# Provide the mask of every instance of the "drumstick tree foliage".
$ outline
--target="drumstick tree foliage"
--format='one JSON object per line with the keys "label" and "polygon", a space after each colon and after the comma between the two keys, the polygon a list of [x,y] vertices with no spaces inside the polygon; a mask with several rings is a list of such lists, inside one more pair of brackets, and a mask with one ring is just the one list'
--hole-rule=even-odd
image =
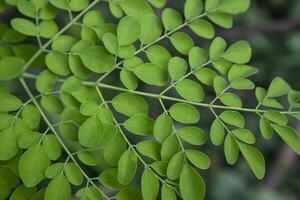
{"label": "drumstick tree foliage", "polygon": [[[227,29],[233,27],[233,16],[247,11],[251,0],[186,0],[181,11],[165,7],[167,0],[0,0],[0,10],[5,11],[5,6],[13,6],[20,13],[7,24],[0,23],[0,79],[3,83],[0,88],[0,199],[24,199],[69,200],[73,194],[82,199],[153,200],[157,199],[168,200],[182,199],[187,200],[205,199],[205,182],[200,173],[209,169],[211,162],[202,145],[209,143],[223,149],[227,163],[233,166],[240,158],[246,160],[255,177],[262,179],[265,174],[265,159],[256,146],[256,138],[271,139],[275,133],[298,154],[300,153],[300,140],[295,130],[290,126],[291,120],[300,120],[300,92],[293,90],[286,81],[279,77],[274,78],[267,89],[256,86],[250,78],[259,71],[249,64],[252,52],[250,44],[243,40],[229,44],[215,33],[215,26]],[[24,102],[19,95],[11,94],[5,85],[10,80],[20,83],[28,97]],[[252,108],[244,106],[244,99],[238,95],[245,90],[255,93],[258,105]],[[244,117],[245,112],[259,119],[260,134],[251,132]],[[200,127],[201,118],[210,114],[214,117],[209,130]],[[161,112],[149,115],[152,106],[149,99],[156,100],[161,107]],[[94,177],[89,169],[104,162],[106,167]],[[108,12],[114,17],[115,21],[108,21],[105,16]],[[207,98],[209,92],[215,92],[215,99]],[[135,135],[139,142],[132,142],[130,138]],[[195,43],[195,38],[201,38],[201,44]],[[109,90],[113,95],[106,95]]]}

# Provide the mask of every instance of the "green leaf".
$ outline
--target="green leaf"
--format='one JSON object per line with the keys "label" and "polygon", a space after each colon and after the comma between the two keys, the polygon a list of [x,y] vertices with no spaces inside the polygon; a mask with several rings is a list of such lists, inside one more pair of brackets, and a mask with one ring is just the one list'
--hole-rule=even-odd
{"label": "green leaf", "polygon": [[109,2],[109,7],[110,11],[114,17],[119,18],[121,18],[123,15],[123,11],[120,6],[116,3],[112,1]]}
{"label": "green leaf", "polygon": [[2,130],[9,127],[10,126],[13,119],[13,116],[8,114],[2,114],[1,112],[0,117],[0,130]]}
{"label": "green leaf", "polygon": [[237,142],[234,137],[230,134],[228,134],[225,139],[224,146],[224,152],[227,163],[231,165],[235,164],[239,156],[239,146]]}
{"label": "green leaf", "polygon": [[145,136],[150,135],[153,133],[154,120],[144,114],[138,114],[131,117],[127,120],[124,122],[124,126],[128,131],[137,135]]}
{"label": "green leaf", "polygon": [[96,26],[100,26],[100,25],[104,24],[105,20],[104,21],[104,16],[101,11],[97,10],[92,10],[88,12],[84,15],[83,20],[83,24],[90,27]]}
{"label": "green leaf", "polygon": [[232,133],[235,137],[244,142],[250,144],[254,144],[256,140],[255,141],[255,137],[254,135],[250,130],[246,129],[235,129],[237,130],[233,130]]}
{"label": "green leaf", "polygon": [[106,49],[111,53],[117,55],[119,46],[118,41],[118,39],[116,35],[112,33],[109,32],[104,34],[102,39],[103,41],[103,43]]}
{"label": "green leaf", "polygon": [[48,156],[50,160],[57,160],[61,155],[61,145],[55,135],[46,135],[43,139],[43,147]]}
{"label": "green leaf", "polygon": [[57,75],[47,70],[42,71],[37,77],[36,82],[36,87],[39,92],[43,94],[43,93],[47,93],[53,91],[54,86],[57,80]]}
{"label": "green leaf", "polygon": [[159,161],[152,163],[151,166],[158,174],[162,176],[166,176],[167,172],[167,170],[168,162],[166,161]]}
{"label": "green leaf", "polygon": [[194,73],[194,74],[198,80],[204,84],[211,86],[213,85],[215,77],[217,76],[216,72],[206,67],[202,67],[204,68],[201,68]]}
{"label": "green leaf", "polygon": [[160,86],[164,86],[167,82],[168,79],[167,74],[161,67],[155,64],[150,63],[146,63],[136,67],[133,69],[133,73],[140,79],[146,83],[151,85]]}
{"label": "green leaf", "polygon": [[181,25],[183,22],[183,20],[181,14],[177,11],[173,9],[169,8],[167,8],[163,10],[162,15],[162,22],[166,30],[169,31],[174,29]]}
{"label": "green leaf", "polygon": [[58,31],[58,27],[54,21],[50,20],[43,20],[39,25],[38,29],[40,36],[46,38],[50,38],[54,36]]}
{"label": "green leaf", "polygon": [[231,81],[238,80],[242,78],[246,78],[251,76],[257,73],[259,71],[255,68],[247,65],[238,65],[236,64],[232,66],[228,74],[228,79]]}
{"label": "green leaf", "polygon": [[255,88],[255,84],[250,80],[246,79],[237,79],[231,82],[231,86],[233,89],[242,90],[246,90],[253,89]]}
{"label": "green leaf", "polygon": [[70,199],[71,197],[71,188],[68,182],[65,177],[61,174],[50,181],[49,185],[47,187],[45,194],[45,200],[51,200],[66,199]]}
{"label": "green leaf", "polygon": [[71,55],[68,57],[69,65],[71,71],[74,75],[75,76],[80,79],[86,79],[90,76],[91,72],[90,70],[85,67],[79,56],[75,56]]}
{"label": "green leaf", "polygon": [[189,62],[189,66],[190,64],[191,68],[195,69],[195,68],[197,69],[203,66],[207,60],[207,54],[205,50],[199,47],[193,47],[189,52],[188,56]]}
{"label": "green leaf", "polygon": [[279,113],[281,112],[275,111],[269,111],[265,112],[263,116],[267,119],[280,125],[287,125],[288,121],[287,117],[283,114]]}
{"label": "green leaf", "polygon": [[225,112],[221,113],[220,117],[224,122],[229,124],[240,128],[244,128],[245,124],[245,120],[244,118],[239,112],[235,111],[223,111]]}
{"label": "green leaf", "polygon": [[209,157],[205,154],[201,152],[193,150],[187,150],[186,153],[187,159],[193,164],[200,169],[202,169],[204,170],[209,168],[210,166],[210,161]]}
{"label": "green leaf", "polygon": [[53,114],[60,114],[63,110],[63,106],[59,99],[55,96],[43,96],[41,99],[41,104],[42,106],[48,113]]}
{"label": "green leaf", "polygon": [[142,176],[141,180],[142,194],[144,200],[156,200],[159,190],[159,182],[155,174],[150,169],[146,168],[143,173]]}
{"label": "green leaf", "polygon": [[139,38],[142,44],[149,44],[153,42],[161,36],[162,32],[162,25],[161,25],[159,17],[154,14],[145,14],[140,20],[140,25],[141,29],[140,33]]}
{"label": "green leaf", "polygon": [[148,13],[152,13],[153,12],[151,6],[144,0],[119,0],[118,3],[126,14],[130,16],[132,16],[136,18],[140,18],[144,15]]}
{"label": "green leaf", "polygon": [[47,66],[49,69],[49,70],[58,75],[65,76],[69,74],[70,72],[70,71],[68,63],[68,58],[66,55],[61,52],[55,51],[51,51],[51,52],[47,54],[46,59],[45,61]]}
{"label": "green leaf", "polygon": [[27,187],[31,187],[35,186],[41,182],[44,179],[45,175],[45,170],[49,167],[50,163],[50,161],[45,151],[41,145],[34,145],[24,153],[22,155],[20,158],[19,164],[19,168],[20,176],[23,182]]}
{"label": "green leaf", "polygon": [[284,142],[290,146],[297,154],[300,154],[300,140],[298,135],[296,131],[292,128],[287,126],[277,125],[272,125],[275,130]]}
{"label": "green leaf", "polygon": [[205,4],[205,10],[210,13],[213,12],[215,12],[217,10],[219,3],[220,5],[220,0],[207,0]]}
{"label": "green leaf", "polygon": [[185,3],[184,8],[184,12],[185,18],[189,20],[199,16],[201,15],[203,8],[203,4],[201,0],[187,0]]}
{"label": "green leaf", "polygon": [[117,166],[119,161],[120,156],[121,156],[126,149],[126,142],[121,134],[121,133],[118,132],[114,138],[107,144],[104,146],[103,151],[103,155],[105,160],[109,165],[113,166]]}
{"label": "green leaf", "polygon": [[42,134],[41,134],[38,132],[30,132],[23,134],[18,140],[18,146],[23,149],[27,149],[40,142],[42,138]]}
{"label": "green leaf", "polygon": [[118,181],[117,175],[118,177],[118,169],[114,168],[109,168],[111,169],[104,170],[98,177],[99,182],[102,184],[106,187],[113,189],[121,189],[127,186],[124,185],[122,184]]}
{"label": "green leaf", "polygon": [[169,51],[164,47],[160,45],[153,45],[147,49],[146,52],[147,57],[151,63],[155,64],[167,70],[168,65],[169,61],[172,57]]}
{"label": "green leaf", "polygon": [[219,37],[216,37],[212,42],[209,50],[209,54],[211,59],[214,60],[220,58],[225,51],[226,47],[227,47],[227,43],[226,42],[223,38]]}
{"label": "green leaf", "polygon": [[189,52],[194,46],[195,45],[193,39],[187,34],[183,32],[179,32],[172,34],[169,38],[172,44],[176,49],[178,52],[184,55],[188,55]]}
{"label": "green leaf", "polygon": [[160,152],[161,146],[158,142],[148,140],[146,141],[139,142],[136,146],[137,150],[143,155],[153,159],[157,161],[160,160],[161,160]]}
{"label": "green leaf", "polygon": [[120,73],[120,79],[122,83],[127,89],[132,90],[136,90],[138,86],[138,80],[136,76],[130,71],[124,68],[123,68]]}
{"label": "green leaf", "polygon": [[262,179],[264,177],[265,173],[265,161],[263,156],[259,150],[249,145],[241,143],[239,143],[239,145],[241,152],[255,175],[258,179]]}
{"label": "green leaf", "polygon": [[164,200],[176,200],[176,195],[173,189],[168,186],[167,184],[163,184],[161,192],[161,199]]}
{"label": "green leaf", "polygon": [[171,118],[168,114],[164,113],[160,115],[159,115],[156,120],[154,124],[153,130],[154,136],[157,141],[161,143],[172,133],[173,129],[173,122]]}
{"label": "green leaf", "polygon": [[125,115],[129,117],[138,114],[147,114],[148,112],[148,105],[145,99],[142,97],[138,95],[129,93],[122,93],[113,98],[112,103],[113,106],[116,111]]}
{"label": "green leaf", "polygon": [[197,172],[197,171],[187,164],[183,167],[183,169],[180,176],[179,186],[180,192],[181,194],[184,199],[195,200],[200,200],[204,199],[205,193],[205,184],[202,178]]}
{"label": "green leaf", "polygon": [[250,5],[250,0],[222,0],[220,3],[219,7],[220,11],[231,14],[235,14],[242,13],[247,11]]}
{"label": "green leaf", "polygon": [[63,172],[64,168],[65,165],[62,163],[55,163],[53,164],[46,169],[45,174],[47,178],[52,179],[54,178]]}
{"label": "green leaf", "polygon": [[98,154],[96,152],[86,151],[83,150],[78,153],[78,157],[81,162],[88,166],[95,166],[99,164],[100,163],[100,159]]}
{"label": "green leaf", "polygon": [[74,185],[79,186],[81,185],[83,181],[83,177],[82,173],[79,168],[75,163],[70,163],[66,164],[64,169],[65,175],[67,179],[70,183]]}
{"label": "green leaf", "polygon": [[278,77],[276,77],[271,83],[268,90],[267,95],[269,97],[277,97],[282,96],[286,94],[290,91],[291,88],[290,87],[282,78]]}
{"label": "green leaf", "polygon": [[124,152],[120,158],[118,165],[118,180],[121,184],[126,185],[131,183],[136,173],[137,167],[137,157],[134,151],[132,150],[128,150]]}
{"label": "green leaf", "polygon": [[179,178],[183,167],[185,163],[184,152],[179,152],[173,156],[169,162],[167,169],[167,177],[172,180],[175,180]]}
{"label": "green leaf", "polygon": [[177,103],[173,105],[170,107],[169,112],[172,118],[177,121],[186,124],[194,124],[200,121],[200,114],[198,110],[193,106],[189,104],[183,103]]}
{"label": "green leaf", "polygon": [[273,130],[271,124],[266,118],[262,116],[260,119],[260,121],[259,125],[260,131],[264,139],[268,139],[272,138],[273,134]]}
{"label": "green leaf", "polygon": [[186,73],[188,67],[187,63],[184,58],[178,57],[174,57],[170,59],[168,65],[168,70],[170,75],[172,79],[176,81],[183,77]]}
{"label": "green leaf", "polygon": [[229,29],[230,28],[232,28],[233,24],[233,16],[229,14],[220,12],[216,13],[212,13],[207,15],[207,16],[211,21],[217,25],[221,26],[221,27]]}
{"label": "green leaf", "polygon": [[36,192],[37,188],[34,187],[30,188],[23,185],[19,185],[18,187],[14,189],[13,193],[10,194],[10,198],[8,199],[28,199]]}
{"label": "green leaf", "polygon": [[217,146],[223,143],[225,135],[225,131],[224,127],[220,121],[219,119],[215,119],[211,126],[210,133],[210,137],[213,144]]}
{"label": "green leaf", "polygon": [[179,142],[177,137],[173,133],[166,138],[162,144],[161,151],[160,150],[161,157],[163,161],[167,161],[169,160],[178,152],[179,148]]}
{"label": "green leaf", "polygon": [[135,54],[136,50],[135,46],[132,44],[128,45],[119,47],[118,52],[118,56],[121,58],[127,59],[129,58],[133,58]]}
{"label": "green leaf", "polygon": [[232,107],[236,107],[241,108],[243,105],[242,101],[239,96],[235,94],[230,92],[227,92],[225,93],[220,96],[220,100],[224,105]]}
{"label": "green leaf", "polygon": [[14,111],[20,108],[23,104],[21,100],[16,97],[12,95],[1,95],[0,93],[0,112],[7,112]]}
{"label": "green leaf", "polygon": [[8,160],[12,158],[17,154],[19,150],[18,145],[18,137],[16,133],[12,127],[10,127],[0,132],[0,146],[1,144],[0,153],[0,160]]}
{"label": "green leaf", "polygon": [[222,56],[225,59],[232,62],[239,64],[244,64],[248,62],[249,62],[250,58],[251,58],[252,50],[249,43],[246,41],[238,41],[230,46],[225,52]]}
{"label": "green leaf", "polygon": [[96,148],[100,146],[103,138],[104,136],[103,125],[100,119],[96,116],[93,116],[89,118],[80,126],[78,135],[80,144],[86,147],[92,148]]}
{"label": "green leaf", "polygon": [[186,127],[185,127],[178,130],[178,133],[181,138],[191,144],[196,145],[204,145],[202,144],[206,143],[207,137],[205,133],[201,128],[190,126]]}
{"label": "green leaf", "polygon": [[89,4],[89,0],[70,0],[69,5],[71,10],[77,12],[85,9]]}
{"label": "green leaf", "polygon": [[138,200],[142,200],[142,195],[139,189],[135,187],[130,187],[123,189],[116,195],[116,199],[119,200],[133,200],[131,199]]}
{"label": "green leaf", "polygon": [[0,60],[0,81],[9,80],[14,78],[18,76],[22,71],[25,64],[25,61],[22,59],[17,57],[7,56],[9,57],[5,57]]}
{"label": "green leaf", "polygon": [[11,22],[12,27],[19,32],[25,35],[32,36],[36,36],[37,34],[37,30],[35,24],[29,20],[21,18],[14,18]]}
{"label": "green leaf", "polygon": [[215,94],[219,94],[225,90],[226,88],[227,83],[225,79],[221,76],[216,76],[214,79],[213,85],[214,89],[214,91],[217,93]]}
{"label": "green leaf", "polygon": [[194,81],[189,79],[185,79],[176,84],[176,90],[180,96],[187,100],[197,102],[201,102],[204,100],[205,94],[203,89],[201,85]]}
{"label": "green leaf", "polygon": [[90,70],[97,73],[102,73],[110,71],[115,65],[115,61],[114,56],[108,53],[105,49],[105,48],[97,46],[93,46],[91,47],[86,49],[82,52],[79,55],[84,65]]}
{"label": "green leaf", "polygon": [[138,20],[133,17],[127,16],[121,19],[118,25],[117,34],[118,39],[120,47],[121,46],[123,46],[131,44],[136,41],[139,37],[141,30],[140,24]]}
{"label": "green leaf", "polygon": [[194,33],[201,37],[208,39],[212,39],[214,37],[215,33],[215,31],[213,25],[209,22],[205,20],[201,19],[195,19],[197,20],[193,20],[189,25],[189,26]]}

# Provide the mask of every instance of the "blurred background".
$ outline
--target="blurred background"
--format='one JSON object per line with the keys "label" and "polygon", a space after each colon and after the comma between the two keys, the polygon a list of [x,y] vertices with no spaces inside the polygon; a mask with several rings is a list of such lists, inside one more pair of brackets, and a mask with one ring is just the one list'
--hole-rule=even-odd
{"label": "blurred background", "polygon": [[[252,44],[254,55],[250,64],[260,69],[260,73],[253,78],[258,86],[262,86],[266,88],[272,79],[277,76],[281,76],[291,84],[295,90],[300,90],[300,0],[252,0],[251,7],[247,13],[235,17],[235,25],[231,30],[217,29],[217,35],[224,37],[229,43],[243,39],[247,40]],[[267,166],[267,173],[265,178],[260,181],[255,178],[242,158],[235,166],[228,166],[225,161],[222,147],[214,147],[209,143],[204,147],[199,147],[210,156],[212,163],[210,170],[201,172],[207,184],[207,200],[296,200],[300,199],[300,158],[286,146],[278,137],[274,136],[272,140],[268,141],[263,140],[257,128],[258,120],[252,116],[247,117],[247,125],[256,133],[258,142],[256,146],[260,149],[265,157]],[[168,0],[168,6],[180,10],[182,10],[184,0]],[[8,22],[11,17],[15,17],[17,11],[11,10],[0,15],[0,21]],[[255,105],[255,100],[253,93],[242,93],[244,100],[250,105]],[[201,123],[201,126],[208,131],[210,127],[212,116],[205,118]],[[161,111],[158,104],[151,111],[151,116],[157,116]],[[11,86],[15,93],[22,94],[22,88],[17,86]],[[300,132],[300,124],[295,124],[292,125]],[[200,46],[203,45],[201,40],[195,39]],[[113,75],[109,81],[117,80]],[[134,141],[137,139],[133,137],[130,140]],[[106,95],[111,95],[108,90]],[[150,99],[148,103],[154,103]]]}

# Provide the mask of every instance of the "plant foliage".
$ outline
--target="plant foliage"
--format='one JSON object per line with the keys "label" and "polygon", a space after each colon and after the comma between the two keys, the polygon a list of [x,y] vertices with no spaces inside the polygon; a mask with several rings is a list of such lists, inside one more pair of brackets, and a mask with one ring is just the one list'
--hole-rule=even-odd
{"label": "plant foliage", "polygon": [[[202,171],[209,169],[211,161],[201,146],[209,142],[217,146],[223,146],[227,163],[233,166],[242,156],[258,179],[262,179],[265,174],[265,159],[256,146],[256,138],[261,137],[248,128],[244,114],[249,113],[258,117],[261,136],[265,139],[270,139],[275,133],[296,152],[300,155],[300,140],[296,132],[288,123],[293,119],[300,120],[300,92],[293,90],[282,78],[276,77],[267,89],[256,86],[249,78],[259,71],[248,64],[251,58],[252,51],[248,41],[238,41],[230,45],[222,38],[215,35],[215,27],[232,28],[234,15],[245,12],[249,8],[250,0],[186,0],[181,11],[165,7],[166,0],[0,0],[0,10],[4,11],[6,6],[14,6],[21,14],[10,21],[10,25],[0,23],[0,79],[3,83],[0,88],[0,199],[25,199],[68,200],[74,194],[81,199],[153,200],[157,199],[168,200],[182,199],[187,200],[200,200],[205,198],[205,183],[201,175]],[[8,80],[19,80],[29,99],[24,101],[10,92],[5,85]],[[258,105],[253,108],[245,107],[243,98],[238,94],[245,90],[254,90]],[[210,132],[201,128],[200,121],[209,111],[213,117]],[[153,117],[148,99],[155,99],[161,107],[161,113]],[[105,167],[95,176],[88,170],[100,163],[105,163]],[[107,21],[102,10],[109,11],[117,22]],[[199,46],[194,40],[195,35],[203,40],[203,46]],[[215,92],[215,99],[206,98],[209,92]],[[139,138],[135,144],[130,140],[132,134]],[[118,74],[118,79],[110,80],[108,76]],[[171,48],[164,47],[165,42],[170,42]],[[109,90],[114,96],[106,95]],[[184,27],[191,30],[183,32]],[[156,10],[162,11],[158,16]]]}

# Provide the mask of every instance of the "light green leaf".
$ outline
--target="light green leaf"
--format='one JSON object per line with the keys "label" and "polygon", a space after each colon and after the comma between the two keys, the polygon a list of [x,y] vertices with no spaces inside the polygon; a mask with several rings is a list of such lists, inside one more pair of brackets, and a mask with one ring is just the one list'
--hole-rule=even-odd
{"label": "light green leaf", "polygon": [[169,111],[170,114],[173,119],[179,122],[186,124],[194,124],[200,121],[200,114],[198,110],[193,106],[189,104],[183,103],[177,103],[173,105],[172,105]]}
{"label": "light green leaf", "polygon": [[151,166],[158,174],[162,176],[166,176],[167,174],[167,170],[168,162],[166,161],[159,161],[152,163]]}
{"label": "light green leaf", "polygon": [[146,83],[151,85],[160,86],[164,86],[167,82],[168,79],[167,74],[164,69],[163,69],[159,66],[155,64],[150,63],[146,63],[136,67],[133,69],[133,73],[140,79]]}
{"label": "light green leaf", "polygon": [[148,112],[148,105],[145,99],[142,97],[138,95],[129,93],[122,93],[113,98],[112,103],[113,106],[116,111],[125,115],[129,117],[138,114],[147,114]]}
{"label": "light green leaf", "polygon": [[217,76],[216,72],[206,67],[202,67],[204,68],[201,68],[194,73],[194,74],[198,80],[204,84],[211,86],[213,85],[215,77]]}
{"label": "light green leaf", "polygon": [[159,17],[154,14],[145,14],[140,20],[140,24],[141,30],[139,38],[142,44],[149,44],[153,42],[158,38],[161,36],[162,32],[162,25],[161,25]]}
{"label": "light green leaf", "polygon": [[273,130],[271,124],[266,118],[262,116],[260,119],[259,128],[260,126],[260,131],[264,139],[271,139],[273,135]]}
{"label": "light green leaf", "polygon": [[166,30],[169,31],[174,29],[181,25],[183,21],[181,14],[177,11],[171,8],[167,8],[163,10],[162,15],[162,22]]}
{"label": "light green leaf", "polygon": [[102,39],[103,41],[103,43],[106,49],[111,53],[117,55],[119,46],[118,41],[118,39],[116,35],[112,33],[109,32],[104,34]]}
{"label": "light green leaf", "polygon": [[220,3],[219,7],[220,11],[231,14],[235,14],[242,13],[247,11],[250,5],[250,0],[222,0]]}
{"label": "light green leaf", "polygon": [[187,150],[186,153],[187,159],[193,164],[200,169],[202,169],[204,170],[209,168],[210,166],[210,161],[209,157],[205,154],[201,152],[193,150]]}
{"label": "light green leaf", "polygon": [[223,143],[225,135],[225,131],[224,127],[220,121],[219,119],[215,119],[213,123],[212,124],[210,131],[210,137],[213,144],[217,146]]}
{"label": "light green leaf", "polygon": [[150,62],[159,66],[167,70],[169,61],[172,57],[169,51],[164,47],[160,45],[154,45],[150,47],[146,50],[147,59],[148,58]]}
{"label": "light green leaf", "polygon": [[156,176],[149,168],[145,169],[142,175],[141,183],[142,191],[142,195],[144,200],[156,200],[159,190],[159,182]]}
{"label": "light green leaf", "polygon": [[176,90],[180,96],[187,100],[197,102],[201,102],[204,100],[205,94],[203,89],[201,85],[194,81],[189,79],[185,79],[176,84]]}
{"label": "light green leaf", "polygon": [[119,18],[121,18],[123,15],[124,14],[123,11],[120,6],[116,3],[112,1],[109,2],[109,7],[110,11],[114,17]]}
{"label": "light green leaf", "polygon": [[11,22],[12,27],[19,32],[25,35],[32,36],[36,36],[37,34],[37,30],[35,24],[29,20],[21,18],[14,18]]}
{"label": "light green leaf", "polygon": [[70,199],[71,197],[71,188],[68,182],[65,177],[61,174],[53,179],[49,184],[47,187],[45,194],[45,200],[53,200],[66,199]]}
{"label": "light green leaf", "polygon": [[80,126],[78,135],[80,144],[86,147],[92,148],[96,148],[100,146],[103,138],[104,136],[103,125],[100,119],[96,116],[93,116],[89,118]]}
{"label": "light green leaf", "polygon": [[220,37],[216,37],[212,42],[209,50],[209,54],[211,59],[213,60],[217,59],[222,56],[223,52],[224,53],[227,46],[227,45],[226,41],[222,38]]}
{"label": "light green leaf", "polygon": [[136,41],[139,37],[141,29],[139,21],[133,17],[127,16],[125,17],[124,17],[120,20],[117,31],[117,35],[120,47],[121,46],[123,46],[131,44]]}
{"label": "light green leaf", "polygon": [[244,128],[245,124],[245,120],[244,118],[239,112],[235,111],[223,111],[225,112],[221,113],[220,118],[225,122],[229,124],[240,128]]}
{"label": "light green leaf", "polygon": [[148,13],[152,13],[153,12],[151,6],[144,0],[119,0],[118,3],[126,14],[130,16],[132,16],[138,19],[139,18],[140,18],[144,15]]}
{"label": "light green leaf", "polygon": [[214,79],[213,85],[214,89],[214,91],[217,93],[215,94],[219,94],[225,90],[226,88],[227,83],[225,79],[221,76],[216,76]]}
{"label": "light green leaf", "polygon": [[4,95],[6,94],[2,95],[0,93],[0,112],[5,112],[14,111],[20,108],[23,104],[21,100],[16,97],[12,95]]}
{"label": "light green leaf", "polygon": [[20,176],[24,184],[28,187],[32,187],[38,184],[44,179],[45,175],[44,175],[47,168],[49,167],[50,163],[48,156],[45,151],[41,145],[34,145],[24,153],[22,155],[20,158],[19,164],[19,168]]}
{"label": "light green leaf", "polygon": [[258,69],[255,68],[251,66],[245,65],[240,65],[236,64],[232,66],[228,74],[228,79],[231,81],[237,80],[242,78],[246,78],[251,76],[257,73],[258,73]]}
{"label": "light green leaf", "polygon": [[178,152],[179,148],[179,142],[177,137],[173,133],[166,138],[162,144],[160,153],[163,161],[167,161],[169,160]]}
{"label": "light green leaf", "polygon": [[124,126],[128,131],[137,135],[145,136],[147,135],[151,135],[153,132],[154,120],[144,114],[138,114],[134,115],[124,122]]}
{"label": "light green leaf", "polygon": [[59,30],[58,31],[58,26],[56,24],[53,20],[42,20],[40,24],[39,25],[38,29],[39,33],[40,36],[46,38],[50,38],[54,36]]}
{"label": "light green leaf", "polygon": [[142,195],[139,189],[135,187],[127,187],[129,188],[122,189],[116,196],[116,200],[133,200],[131,199],[138,200],[142,200]]}
{"label": "light green leaf", "polygon": [[193,47],[189,52],[188,56],[189,62],[189,66],[190,64],[191,68],[195,69],[195,68],[197,69],[203,66],[207,60],[207,54],[205,50],[199,47]]}
{"label": "light green leaf", "polygon": [[269,111],[265,112],[263,116],[267,119],[280,125],[287,125],[288,121],[287,117],[283,114],[279,113],[281,112],[275,111]]}
{"label": "light green leaf", "polygon": [[143,155],[153,159],[157,161],[160,160],[161,160],[160,152],[161,148],[161,145],[157,142],[149,140],[140,142],[136,145],[137,150]]}
{"label": "light green leaf", "polygon": [[184,58],[178,57],[174,57],[170,59],[168,65],[168,70],[170,75],[172,79],[176,81],[183,77],[186,73],[188,67],[187,63]]}
{"label": "light green leaf", "polygon": [[193,39],[187,34],[183,32],[179,32],[172,34],[169,38],[172,44],[177,50],[179,52],[184,55],[188,55],[188,54],[191,49],[195,45]]}
{"label": "light green leaf", "polygon": [[157,8],[161,8],[165,6],[167,2],[167,0],[146,0],[155,7]]}
{"label": "light green leaf", "polygon": [[230,92],[227,92],[223,94],[220,97],[220,101],[225,105],[232,107],[236,107],[241,108],[243,105],[242,101],[239,96],[235,94]]}
{"label": "light green leaf", "polygon": [[282,78],[278,77],[276,77],[271,83],[268,90],[267,95],[269,97],[275,97],[282,96],[286,94],[290,91],[291,88],[290,87]]}
{"label": "light green leaf", "polygon": [[58,75],[65,76],[69,74],[70,72],[69,66],[68,63],[68,57],[64,54],[61,52],[55,51],[51,51],[51,52],[47,54],[45,61],[47,66],[49,69],[49,70]]}
{"label": "light green leaf", "polygon": [[101,11],[97,10],[92,10],[90,11],[89,11],[84,15],[83,20],[83,24],[89,27],[94,27],[99,26],[103,24],[104,24],[105,20],[104,21],[104,16]]}
{"label": "light green leaf", "polygon": [[179,152],[173,156],[169,162],[167,169],[167,177],[172,180],[175,180],[179,178],[183,167],[185,163],[184,152]]}
{"label": "light green leaf", "polygon": [[118,176],[117,174],[118,180],[121,184],[126,185],[131,183],[136,173],[137,167],[137,157],[133,150],[128,150],[124,152],[120,158],[118,165]]}
{"label": "light green leaf", "polygon": [[224,152],[227,163],[231,165],[235,164],[239,156],[239,147],[237,142],[234,137],[230,134],[228,134],[225,139],[224,146]]}
{"label": "light green leaf", "polygon": [[120,73],[120,79],[123,85],[128,89],[132,90],[136,90],[138,86],[138,80],[136,76],[130,71],[124,68],[123,68]]}
{"label": "light green leaf", "polygon": [[249,62],[250,58],[251,58],[252,50],[249,43],[246,41],[238,41],[230,46],[225,52],[222,56],[225,59],[232,62],[239,64],[244,64],[248,62]]}
{"label": "light green leaf", "polygon": [[104,146],[103,151],[104,158],[107,163],[112,166],[117,166],[120,157],[126,149],[126,143],[122,135],[118,132],[114,138],[107,144]]}
{"label": "light green leaf", "polygon": [[221,0],[207,0],[205,4],[205,10],[210,13],[213,12],[215,12],[216,11]]}
{"label": "light green leaf", "polygon": [[203,4],[201,0],[187,0],[185,3],[184,8],[184,12],[185,18],[189,20],[201,15],[203,8]]}
{"label": "light green leaf", "polygon": [[43,147],[48,156],[50,160],[57,160],[61,155],[61,145],[55,135],[46,135],[43,139]]}
{"label": "light green leaf", "polygon": [[205,195],[205,184],[202,178],[198,173],[197,171],[187,164],[183,167],[183,169],[180,176],[179,186],[180,192],[182,196],[184,199],[195,200],[203,200]]}
{"label": "light green leaf", "polygon": [[190,126],[186,127],[185,127],[178,130],[178,133],[181,138],[191,144],[196,145],[202,145],[206,142],[207,138],[206,134],[205,133],[201,128]]}
{"label": "light green leaf", "polygon": [[18,76],[22,71],[25,64],[25,62],[23,59],[16,57],[9,56],[0,59],[0,81],[9,80],[14,78]]}
{"label": "light green leaf", "polygon": [[126,187],[125,185],[121,184],[118,180],[117,175],[118,177],[118,169],[114,168],[110,168],[108,169],[103,171],[98,177],[99,182],[105,186],[106,187],[113,189],[121,189]]}
{"label": "light green leaf", "polygon": [[265,173],[265,161],[263,156],[259,150],[249,145],[241,143],[239,143],[239,145],[241,152],[255,175],[258,179],[262,179],[264,177]]}
{"label": "light green leaf", "polygon": [[43,96],[41,99],[41,105],[48,113],[53,114],[60,114],[63,110],[63,106],[61,102],[60,103],[60,99],[55,96]]}
{"label": "light green leaf", "polygon": [[161,143],[172,133],[173,129],[173,122],[170,116],[165,113],[164,113],[160,115],[159,115],[156,120],[154,126],[153,130],[154,136],[157,141]]}
{"label": "light green leaf", "polygon": [[12,158],[17,154],[19,150],[18,145],[18,137],[16,133],[12,127],[10,127],[0,132],[0,146],[1,144],[0,153],[0,160],[8,160]]}
{"label": "light green leaf", "polygon": [[237,79],[231,82],[231,86],[233,89],[242,90],[246,90],[253,89],[255,88],[255,84],[250,80],[246,79]]}
{"label": "light green leaf", "polygon": [[215,31],[213,25],[209,22],[205,20],[201,19],[195,19],[197,20],[193,20],[189,25],[189,26],[194,33],[201,37],[208,39],[212,39],[214,37],[215,33]]}
{"label": "light green leaf", "polygon": [[110,71],[115,65],[115,61],[114,56],[110,54],[102,47],[97,46],[93,46],[91,47],[86,49],[82,52],[79,55],[82,60],[84,65],[89,69],[94,72],[98,73],[102,73]]}
{"label": "light green leaf", "polygon": [[235,137],[244,142],[250,144],[254,144],[256,140],[255,141],[255,137],[254,135],[250,130],[246,129],[235,129],[237,130],[233,130],[232,133]]}
{"label": "light green leaf", "polygon": [[53,91],[53,88],[57,80],[57,75],[56,75],[48,70],[44,70],[44,71],[40,73],[37,77],[36,82],[36,87],[39,92],[43,94],[43,93],[47,93]]}
{"label": "light green leaf", "polygon": [[296,131],[292,128],[288,126],[276,125],[272,125],[275,130],[284,142],[290,146],[297,154],[300,154],[300,139]]}
{"label": "light green leaf", "polygon": [[232,28],[233,24],[233,16],[229,14],[220,12],[216,13],[218,12],[214,13],[212,13],[207,15],[208,18],[214,23],[224,28],[228,28],[226,29]]}
{"label": "light green leaf", "polygon": [[45,176],[50,179],[53,179],[54,178],[63,172],[64,166],[64,164],[62,163],[55,163],[53,164],[47,168],[45,172]]}
{"label": "light green leaf", "polygon": [[70,183],[74,185],[79,186],[81,185],[83,181],[83,177],[82,173],[79,168],[75,163],[69,163],[65,165],[64,172],[67,179]]}
{"label": "light green leaf", "polygon": [[167,184],[163,184],[161,192],[161,199],[164,200],[176,200],[176,195],[173,189],[168,186]]}
{"label": "light green leaf", "polygon": [[98,154],[95,152],[89,151],[85,151],[83,150],[78,153],[78,157],[81,162],[88,166],[95,166],[99,164],[100,163],[100,159]]}

